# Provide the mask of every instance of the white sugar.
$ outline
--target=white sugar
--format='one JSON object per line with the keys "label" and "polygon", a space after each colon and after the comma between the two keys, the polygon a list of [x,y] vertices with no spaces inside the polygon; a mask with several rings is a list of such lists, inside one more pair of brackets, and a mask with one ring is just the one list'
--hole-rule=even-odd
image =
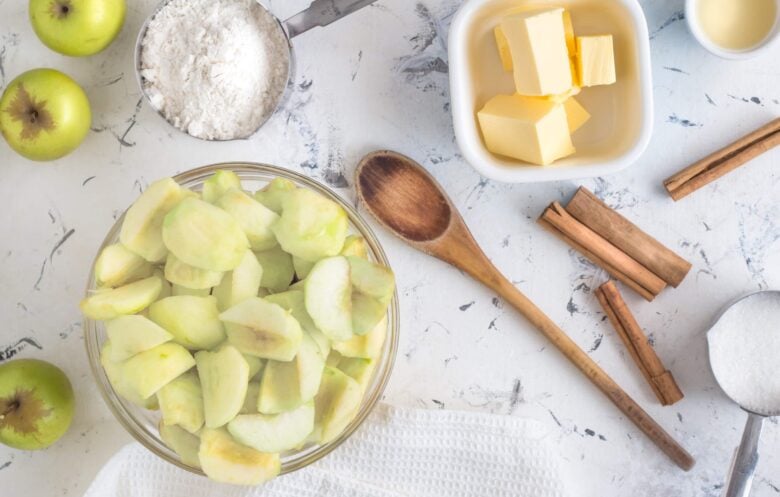
{"label": "white sugar", "polygon": [[196,137],[210,139],[230,139],[247,137],[253,133],[273,111],[286,85],[289,60],[287,41],[276,20],[254,0],[170,0],[150,21],[141,46],[141,74],[152,105],[176,127]]}
{"label": "white sugar", "polygon": [[780,414],[780,292],[765,292],[748,297],[738,302],[726,311],[708,334],[710,360],[713,371],[719,383],[725,392],[740,405],[759,414]]}

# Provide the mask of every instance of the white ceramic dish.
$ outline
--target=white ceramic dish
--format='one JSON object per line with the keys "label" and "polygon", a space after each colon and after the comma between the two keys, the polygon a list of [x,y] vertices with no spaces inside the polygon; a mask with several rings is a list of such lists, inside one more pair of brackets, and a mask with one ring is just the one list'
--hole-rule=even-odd
{"label": "white ceramic dish", "polygon": [[685,12],[686,22],[690,31],[699,44],[709,52],[722,58],[736,60],[742,60],[752,58],[767,53],[780,42],[780,0],[776,0],[776,18],[773,27],[764,39],[755,46],[745,50],[730,50],[722,47],[714,43],[703,30],[698,21],[698,16],[696,12],[697,4],[699,0],[686,0],[685,5]]}
{"label": "white ceramic dish", "polygon": [[[484,176],[500,181],[514,183],[550,181],[599,176],[618,172],[635,162],[646,148],[652,132],[653,106],[649,41],[646,23],[641,7],[636,0],[467,0],[461,7],[452,22],[449,37],[450,82],[454,128],[458,144],[466,160]],[[541,8],[547,6],[559,6],[570,10],[576,34],[613,34],[617,79],[614,85],[585,88],[576,98],[591,114],[591,119],[572,136],[577,152],[548,166],[538,166],[493,154],[485,148],[475,114],[493,95],[514,93],[513,75],[503,70],[495,45],[493,29],[507,11]]]}

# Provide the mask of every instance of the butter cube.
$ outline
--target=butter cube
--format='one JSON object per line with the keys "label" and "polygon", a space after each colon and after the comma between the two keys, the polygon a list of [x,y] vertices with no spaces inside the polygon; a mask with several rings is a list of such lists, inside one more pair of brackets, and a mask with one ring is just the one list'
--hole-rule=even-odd
{"label": "butter cube", "polygon": [[520,95],[541,96],[566,92],[572,85],[572,75],[566,39],[562,7],[514,14],[503,18],[500,26],[508,42],[512,58],[516,90]]}
{"label": "butter cube", "polygon": [[560,158],[572,154],[575,150],[571,141],[568,120],[564,106],[543,98],[528,97],[516,94],[514,95],[498,95],[489,100],[478,113],[478,119],[487,148],[493,153],[541,165],[547,165]]}
{"label": "butter cube", "polygon": [[569,12],[565,10],[562,14],[563,18],[565,39],[569,57],[574,57],[576,53],[576,43],[571,16]]}
{"label": "butter cube", "polygon": [[567,101],[569,98],[578,94],[581,92],[581,88],[577,85],[573,85],[570,89],[565,92],[558,94],[550,95],[543,97],[555,103],[561,104]]}
{"label": "butter cube", "polygon": [[500,25],[494,28],[494,34],[498,51],[503,68],[507,72],[511,72],[513,68],[512,58],[508,42]]}
{"label": "butter cube", "polygon": [[614,83],[616,79],[612,35],[597,35],[593,36],[576,36],[576,43],[577,53],[576,57],[579,82],[581,86],[609,85]]}
{"label": "butter cube", "polygon": [[563,106],[566,112],[569,131],[572,134],[589,120],[591,116],[583,106],[576,100],[572,97],[563,102]]}

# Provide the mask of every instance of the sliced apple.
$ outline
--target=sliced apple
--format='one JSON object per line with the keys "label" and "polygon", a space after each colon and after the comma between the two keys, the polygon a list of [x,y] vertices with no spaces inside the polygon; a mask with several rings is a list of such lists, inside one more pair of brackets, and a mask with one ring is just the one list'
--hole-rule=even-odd
{"label": "sliced apple", "polygon": [[195,468],[200,468],[200,463],[198,455],[200,444],[200,437],[185,430],[179,426],[175,425],[165,425],[162,421],[159,425],[159,433],[164,443],[178,455],[182,463]]}
{"label": "sliced apple", "polygon": [[348,235],[345,240],[344,245],[341,251],[340,255],[347,256],[353,256],[365,259],[368,259],[368,246],[366,241],[362,236],[356,235]]}
{"label": "sliced apple", "polygon": [[120,370],[123,377],[123,382],[143,399],[150,397],[171,381],[191,368],[196,364],[190,352],[180,345],[172,342],[168,342],[135,355],[123,363]]}
{"label": "sliced apple", "polygon": [[286,290],[291,283],[295,273],[292,257],[278,246],[267,250],[255,252],[258,261],[263,268],[261,286],[268,289],[272,292],[281,292]]}
{"label": "sliced apple", "polygon": [[258,485],[271,479],[279,474],[281,467],[279,454],[271,454],[261,452],[236,442],[225,429],[206,429],[201,432],[201,441],[198,455],[204,473],[213,480],[220,482],[238,485]]}
{"label": "sliced apple", "polygon": [[[212,291],[212,288],[196,289],[191,289],[175,284],[171,286],[171,291],[169,296],[187,296],[206,297],[210,295]],[[225,273],[228,275],[231,273]]]}
{"label": "sliced apple", "polygon": [[150,306],[149,315],[150,319],[172,334],[176,342],[190,349],[210,349],[224,341],[226,337],[224,329],[219,317],[216,298],[212,296],[202,296],[178,295],[157,301]]}
{"label": "sliced apple", "polygon": [[380,321],[386,316],[387,304],[381,302],[377,299],[361,293],[352,293],[352,324],[354,335],[363,335],[373,330]]}
{"label": "sliced apple", "polygon": [[358,382],[363,393],[366,389],[372,378],[376,365],[376,359],[355,358],[343,357],[338,362],[337,370],[338,369]]}
{"label": "sliced apple", "polygon": [[255,199],[269,209],[277,214],[282,214],[282,204],[286,195],[296,189],[295,184],[288,179],[277,177],[270,182],[262,189],[254,194]]}
{"label": "sliced apple", "polygon": [[296,257],[292,257],[295,274],[298,280],[302,280],[306,278],[316,262],[312,262]]}
{"label": "sliced apple", "polygon": [[313,262],[325,257],[335,256],[341,251],[347,234],[348,224],[348,217],[343,208],[335,202],[311,190],[305,189],[296,189],[285,196],[282,206],[282,213],[280,219],[272,227],[278,241],[283,249],[294,256]]}
{"label": "sliced apple", "polygon": [[338,342],[334,341],[331,345],[333,350],[338,352],[345,357],[370,358],[376,358],[380,356],[386,338],[387,330],[387,321],[386,317],[379,322],[371,332],[361,336],[355,336],[350,340]]}
{"label": "sliced apple", "polygon": [[162,236],[166,247],[181,261],[192,266],[213,271],[230,271],[240,264],[249,245],[247,238],[237,221],[226,212],[208,203],[196,198],[187,198],[181,202],[166,215],[162,228]]}
{"label": "sliced apple", "polygon": [[234,188],[227,191],[216,201],[216,205],[228,213],[236,219],[246,235],[249,241],[252,250],[260,251],[269,249],[277,245],[276,237],[270,228],[279,218],[277,214],[239,189]]}
{"label": "sliced apple", "polygon": [[128,315],[118,317],[106,322],[106,331],[108,338],[112,345],[111,350],[112,354],[110,358],[113,362],[121,362],[141,352],[148,350],[173,339],[173,336],[164,329],[144,316],[136,315]]}
{"label": "sliced apple", "polygon": [[181,188],[172,178],[165,178],[152,183],[148,187],[126,212],[124,218],[120,234],[120,241],[128,249],[150,262],[159,262],[163,261],[168,251],[163,241],[161,229],[166,214],[186,197],[193,195],[191,191]]}
{"label": "sliced apple", "polygon": [[330,340],[317,328],[307,310],[306,312],[304,294],[302,290],[290,290],[288,291],[274,294],[264,297],[266,301],[274,303],[291,312],[292,316],[299,322],[304,332],[308,333],[318,346],[322,357],[327,357],[330,351]]}
{"label": "sliced apple", "polygon": [[95,276],[97,285],[101,287],[118,287],[134,281],[148,277],[152,274],[154,268],[150,263],[140,256],[129,250],[120,243],[115,243],[104,248],[101,252],[95,264]]}
{"label": "sliced apple", "polygon": [[339,256],[323,259],[317,262],[307,278],[304,288],[306,309],[319,330],[332,340],[348,340],[353,336],[352,325],[352,305],[351,300],[352,288],[350,280],[350,266],[346,258]]}
{"label": "sliced apple", "polygon": [[160,292],[157,297],[157,300],[162,300],[160,299],[166,298],[172,295],[173,289],[171,283],[166,280],[164,275],[164,271],[158,267],[154,269],[153,275],[160,279],[162,283],[162,288]]}
{"label": "sliced apple", "polygon": [[355,291],[377,299],[382,302],[389,303],[395,289],[395,282],[393,273],[389,268],[369,261],[359,257],[347,256],[351,270],[350,275],[352,284]]}
{"label": "sliced apple", "polygon": [[101,350],[100,360],[107,377],[114,390],[119,396],[132,403],[146,409],[155,410],[159,407],[156,396],[154,396],[144,399],[125,383],[122,371],[122,363],[110,360],[113,355],[113,345],[110,341],[106,341]]}
{"label": "sliced apple", "polygon": [[162,280],[156,276],[152,276],[114,289],[99,290],[81,301],[80,306],[82,313],[88,318],[96,320],[107,320],[115,318],[121,315],[135,314],[143,310],[156,300],[163,287]]}
{"label": "sliced apple", "polygon": [[335,368],[326,367],[323,374],[321,386],[315,398],[315,424],[311,440],[323,444],[333,440],[346,428],[358,412],[362,398],[361,386],[352,378]]}
{"label": "sliced apple", "polygon": [[163,419],[164,425],[177,425],[192,433],[197,433],[204,424],[204,405],[202,391],[198,376],[195,371],[188,371],[167,384],[156,393]]}
{"label": "sliced apple", "polygon": [[331,351],[327,357],[326,362],[326,366],[336,368],[343,357],[339,352],[335,350],[331,350]]}
{"label": "sliced apple", "polygon": [[241,181],[237,174],[231,171],[225,170],[218,170],[204,182],[202,190],[202,197],[204,201],[212,204],[216,202],[228,191],[232,189],[241,189]]}
{"label": "sliced apple", "polygon": [[223,278],[224,273],[219,271],[214,271],[198,268],[185,263],[180,260],[173,254],[169,253],[166,261],[164,274],[166,279],[173,284],[190,289],[197,290],[209,289],[220,284]]}
{"label": "sliced apple", "polygon": [[215,287],[213,293],[217,300],[218,308],[223,311],[239,303],[248,298],[257,296],[259,291],[261,282],[264,272],[263,268],[253,252],[246,251],[241,263],[231,272],[226,275],[221,284]]}
{"label": "sliced apple", "polygon": [[258,381],[250,381],[247,388],[247,393],[243,404],[239,414],[252,414],[257,413],[257,406],[259,394],[261,383]]}
{"label": "sliced apple", "polygon": [[247,362],[249,366],[249,376],[250,380],[256,377],[262,370],[264,368],[265,362],[264,360],[260,358],[255,356],[241,353],[242,355]]}
{"label": "sliced apple", "polygon": [[314,403],[311,401],[291,411],[273,415],[259,414],[243,414],[238,416],[229,423],[227,429],[237,442],[262,452],[277,453],[288,451],[301,445],[313,430],[315,412]]}
{"label": "sliced apple", "polygon": [[243,301],[220,314],[220,319],[225,322],[228,340],[243,353],[259,357],[284,361],[291,361],[300,348],[302,333],[299,323],[288,312],[278,305],[267,301],[259,297],[254,297]]}
{"label": "sliced apple", "polygon": [[262,378],[257,407],[259,412],[266,414],[274,414],[294,409],[312,399],[315,395],[319,387],[325,362],[315,342],[305,333],[298,353],[292,361],[284,362],[271,360],[266,364]]}
{"label": "sliced apple", "polygon": [[222,426],[235,417],[241,409],[246,395],[249,378],[249,366],[239,351],[231,345],[226,345],[214,352],[200,351],[195,354],[195,360],[203,394],[205,425],[209,428],[216,428]]}

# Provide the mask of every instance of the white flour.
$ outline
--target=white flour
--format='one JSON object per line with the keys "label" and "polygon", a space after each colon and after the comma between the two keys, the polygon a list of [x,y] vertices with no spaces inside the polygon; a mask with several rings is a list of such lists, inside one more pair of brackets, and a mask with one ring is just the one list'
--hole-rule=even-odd
{"label": "white flour", "polygon": [[765,292],[748,297],[738,302],[728,309],[708,334],[710,360],[713,371],[723,390],[740,405],[759,414],[769,414],[780,415],[780,292]]}
{"label": "white flour", "polygon": [[193,136],[208,139],[226,139],[243,138],[252,134],[273,111],[286,85],[289,60],[287,41],[275,19],[253,0],[171,0],[152,18],[142,42],[140,61],[144,84],[153,106],[175,126]]}

